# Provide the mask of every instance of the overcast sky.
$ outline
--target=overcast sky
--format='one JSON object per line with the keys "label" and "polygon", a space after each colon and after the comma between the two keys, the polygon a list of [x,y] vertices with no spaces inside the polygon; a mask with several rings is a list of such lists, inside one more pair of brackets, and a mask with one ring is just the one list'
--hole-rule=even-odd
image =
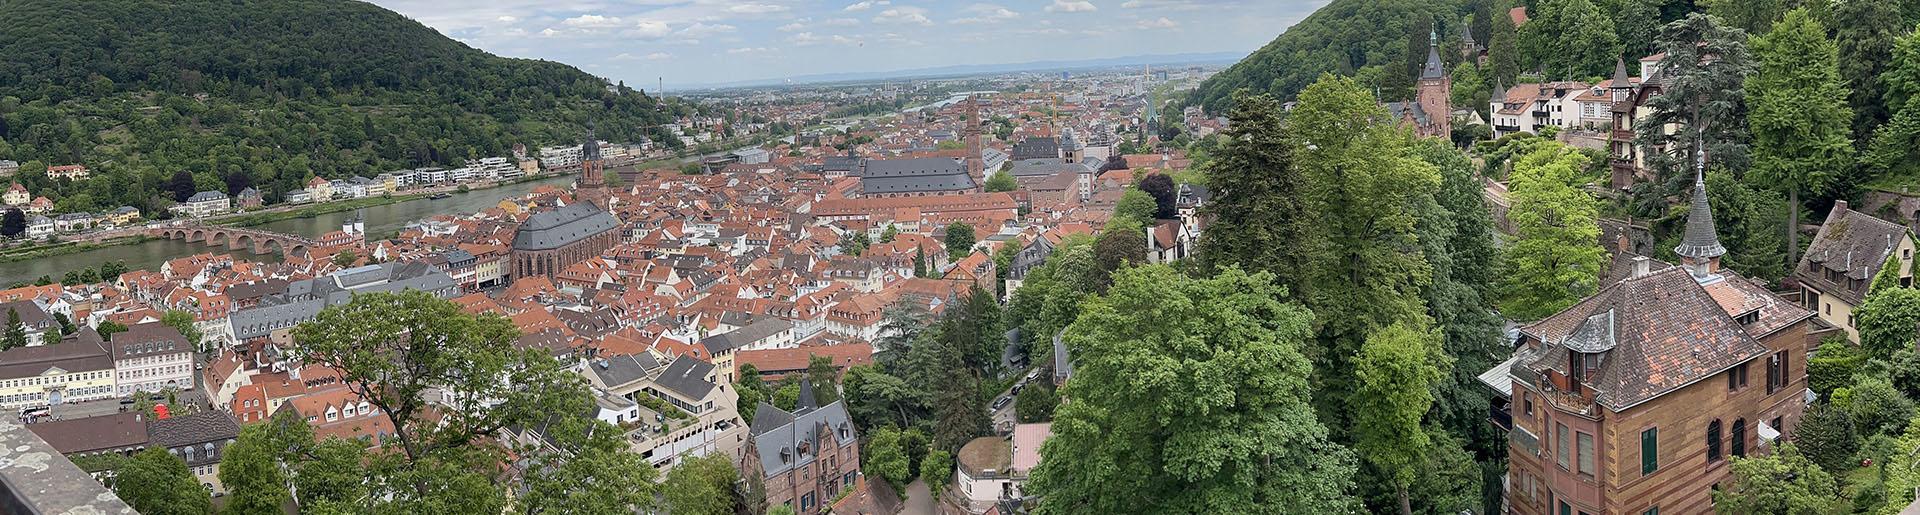
{"label": "overcast sky", "polygon": [[498,55],[559,60],[593,73],[650,89],[661,76],[667,84],[706,84],[823,73],[882,71],[963,64],[989,64],[1198,52],[1246,52],[1258,48],[1329,0],[1031,0],[994,2],[909,0],[370,0],[419,21],[465,43]]}

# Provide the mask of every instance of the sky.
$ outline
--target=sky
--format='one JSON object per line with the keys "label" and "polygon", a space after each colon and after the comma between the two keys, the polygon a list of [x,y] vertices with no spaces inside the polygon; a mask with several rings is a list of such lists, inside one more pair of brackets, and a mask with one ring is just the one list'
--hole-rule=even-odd
{"label": "sky", "polygon": [[652,90],[659,79],[669,88],[828,73],[889,71],[954,65],[1011,63],[1203,52],[1251,52],[1330,0],[1036,0],[987,2],[930,0],[371,0],[469,45],[498,55],[559,61],[632,86]]}

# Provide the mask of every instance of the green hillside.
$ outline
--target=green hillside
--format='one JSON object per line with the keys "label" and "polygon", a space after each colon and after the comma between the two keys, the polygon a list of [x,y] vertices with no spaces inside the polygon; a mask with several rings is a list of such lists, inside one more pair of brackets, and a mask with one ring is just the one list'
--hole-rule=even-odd
{"label": "green hillside", "polygon": [[[340,177],[406,167],[455,164],[471,156],[506,155],[514,142],[534,146],[579,140],[591,120],[604,140],[631,141],[654,134],[672,110],[635,90],[611,87],[600,79],[561,63],[498,57],[466,46],[398,14],[367,3],[343,0],[10,0],[0,21],[0,158],[23,162],[21,182],[57,200],[62,210],[101,209],[125,204],[152,210],[172,195],[163,186],[179,171],[191,172],[196,188],[234,191],[252,184],[273,198],[311,176]],[[96,170],[96,178],[75,184],[55,184],[36,171],[45,165],[80,163]]]}
{"label": "green hillside", "polygon": [[1382,66],[1405,59],[1409,36],[1426,36],[1427,20],[1437,19],[1443,22],[1442,33],[1442,44],[1451,44],[1459,39],[1457,21],[1466,14],[1460,0],[1334,0],[1297,24],[1288,28],[1271,42],[1200,86],[1189,99],[1189,105],[1202,105],[1212,112],[1224,112],[1233,91],[1243,88],[1271,93],[1281,98],[1291,98],[1325,72],[1352,74],[1369,66]]}

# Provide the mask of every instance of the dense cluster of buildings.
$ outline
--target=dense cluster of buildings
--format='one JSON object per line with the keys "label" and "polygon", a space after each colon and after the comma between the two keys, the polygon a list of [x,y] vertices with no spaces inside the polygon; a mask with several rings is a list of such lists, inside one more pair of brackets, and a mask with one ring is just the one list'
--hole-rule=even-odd
{"label": "dense cluster of buildings", "polygon": [[[1022,93],[979,92],[937,106],[729,153],[706,175],[622,166],[645,149],[586,140],[581,146],[541,148],[534,157],[483,159],[457,170],[403,170],[370,178],[312,179],[288,201],[320,201],[376,195],[425,184],[510,178],[532,164],[581,173],[574,188],[541,187],[474,213],[441,215],[413,222],[389,240],[368,240],[355,222],[276,263],[252,262],[217,253],[189,256],[87,285],[53,285],[0,292],[36,333],[63,334],[56,312],[75,328],[63,341],[0,352],[0,407],[18,409],[35,426],[86,424],[97,431],[47,438],[61,452],[75,457],[165,444],[210,479],[222,447],[242,427],[285,413],[308,420],[321,438],[354,438],[374,447],[394,433],[393,421],[345,386],[338,371],[300,360],[290,352],[295,327],[359,293],[416,289],[450,300],[468,312],[506,316],[522,333],[515,345],[557,356],[591,385],[596,417],[618,426],[634,451],[662,470],[695,456],[720,455],[768,486],[766,502],[816,514],[872,485],[859,476],[859,433],[843,403],[816,401],[809,383],[793,410],[761,404],[750,421],[741,417],[733,385],[750,366],[767,381],[796,376],[822,357],[840,369],[871,363],[887,307],[907,303],[938,314],[972,292],[1009,293],[1067,237],[1096,233],[1138,178],[1188,167],[1179,149],[1122,155],[1118,128],[1136,123],[1143,101],[1137,94],[1037,91]],[[1181,217],[1148,227],[1148,256],[1182,258],[1204,224],[1197,211],[1207,191],[1183,187]],[[191,391],[190,409],[163,420],[121,411],[118,400],[156,391]],[[234,196],[206,191],[175,208],[181,216],[210,216],[259,204],[257,190]],[[1004,466],[989,474],[968,460],[967,494],[988,504],[1019,489],[983,486],[1010,478]],[[172,310],[191,315],[198,342],[157,321]],[[1030,468],[1038,445],[1033,428],[1021,426],[1019,459]],[[1017,189],[986,192],[987,178],[1002,170],[1016,176]],[[975,233],[966,248],[947,248],[946,233],[960,223]],[[535,428],[519,428],[503,437],[537,447],[544,436]],[[993,136],[989,118],[1019,120],[1005,139]],[[109,322],[131,328],[105,339],[94,329]],[[1003,273],[993,256],[1000,251],[1021,256]]]}

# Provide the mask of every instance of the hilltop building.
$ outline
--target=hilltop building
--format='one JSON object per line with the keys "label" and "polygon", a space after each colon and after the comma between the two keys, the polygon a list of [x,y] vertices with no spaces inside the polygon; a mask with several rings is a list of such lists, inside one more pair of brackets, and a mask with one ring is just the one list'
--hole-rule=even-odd
{"label": "hilltop building", "polygon": [[1451,109],[1450,105],[1451,89],[1451,78],[1447,73],[1438,51],[1436,30],[1430,34],[1430,46],[1427,58],[1416,86],[1416,99],[1412,101],[1389,102],[1385,105],[1393,118],[1412,128],[1417,135],[1425,137],[1451,137]]}
{"label": "hilltop building", "polygon": [[1506,400],[1496,400],[1493,422],[1509,430],[1505,501],[1516,515],[1712,512],[1712,490],[1731,478],[1729,459],[1759,451],[1796,426],[1809,396],[1804,359],[1821,332],[1811,311],[1771,293],[1761,285],[1720,268],[1720,258],[1726,251],[1717,238],[1703,182],[1697,178],[1685,236],[1674,252],[1683,258],[1679,267],[1634,256],[1629,274],[1563,311],[1521,328],[1514,357],[1479,376]]}

